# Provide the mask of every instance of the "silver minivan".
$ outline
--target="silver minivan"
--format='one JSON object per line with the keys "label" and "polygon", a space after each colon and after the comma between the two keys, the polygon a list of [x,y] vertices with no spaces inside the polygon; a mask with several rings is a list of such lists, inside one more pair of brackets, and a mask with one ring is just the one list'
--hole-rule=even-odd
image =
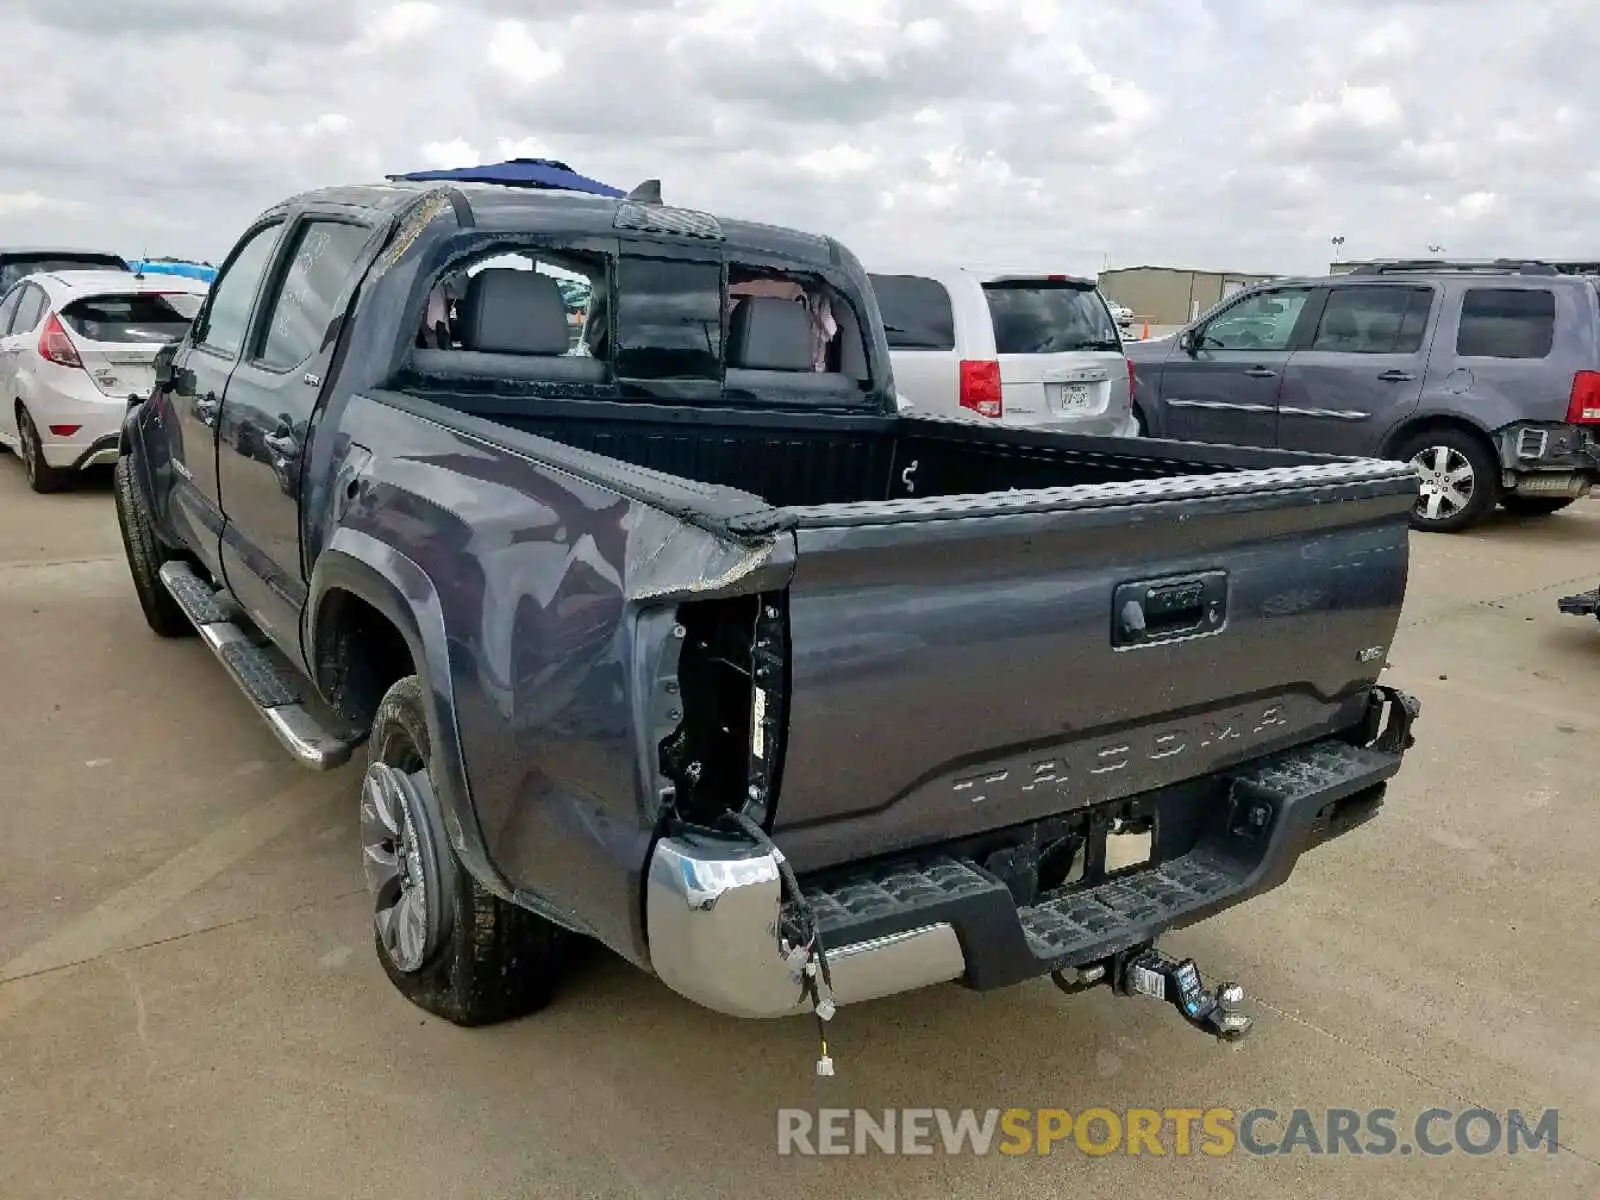
{"label": "silver minivan", "polygon": [[957,267],[871,275],[891,354],[896,389],[903,405],[934,416],[976,416],[1011,425],[1059,425],[1077,433],[1131,438],[1139,432],[1132,405],[1131,370],[1116,323],[1095,281],[1065,274],[995,274]]}

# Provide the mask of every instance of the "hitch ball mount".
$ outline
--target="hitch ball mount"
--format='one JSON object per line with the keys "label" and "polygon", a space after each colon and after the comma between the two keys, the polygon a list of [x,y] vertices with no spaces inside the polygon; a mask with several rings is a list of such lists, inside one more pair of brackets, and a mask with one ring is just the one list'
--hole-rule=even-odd
{"label": "hitch ball mount", "polygon": [[1145,997],[1171,1003],[1191,1026],[1225,1041],[1239,1041],[1253,1027],[1253,1018],[1241,1011],[1245,992],[1240,984],[1226,981],[1207,993],[1199,969],[1192,959],[1174,959],[1149,944],[1120,953],[1107,960],[1078,968],[1066,968],[1052,972],[1052,980],[1066,994],[1078,994],[1101,985],[1110,985],[1116,995]]}

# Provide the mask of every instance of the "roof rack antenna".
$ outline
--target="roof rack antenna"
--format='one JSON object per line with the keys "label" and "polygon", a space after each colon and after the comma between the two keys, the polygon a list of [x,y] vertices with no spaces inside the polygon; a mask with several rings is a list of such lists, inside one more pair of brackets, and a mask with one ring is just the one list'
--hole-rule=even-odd
{"label": "roof rack antenna", "polygon": [[642,182],[632,189],[625,198],[626,201],[644,204],[662,205],[661,180],[652,178]]}

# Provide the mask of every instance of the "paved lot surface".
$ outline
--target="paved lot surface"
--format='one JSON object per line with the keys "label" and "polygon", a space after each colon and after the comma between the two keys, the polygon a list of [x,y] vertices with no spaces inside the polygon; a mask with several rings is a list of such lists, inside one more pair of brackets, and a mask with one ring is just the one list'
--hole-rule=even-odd
{"label": "paved lot surface", "polygon": [[[1046,982],[980,997],[950,987],[846,1011],[834,1034],[839,1078],[815,1081],[808,1024],[736,1024],[699,1010],[623,964],[600,954],[544,1016],[471,1033],[422,1016],[391,991],[372,956],[356,851],[354,775],[310,776],[288,762],[198,643],[161,643],[145,630],[126,576],[107,487],[35,498],[10,458],[0,459],[0,779],[0,1197],[684,1197],[1162,1196],[1185,1197],[1600,1196],[1600,1002],[1597,771],[1600,767],[1600,625],[1556,615],[1555,596],[1600,581],[1600,503],[1541,521],[1414,542],[1413,586],[1391,673],[1425,700],[1419,742],[1380,821],[1306,860],[1284,889],[1172,940],[1210,972],[1240,978],[1259,1001],[1255,1036],[1227,1049],[1184,1029],[1170,1010],[1096,993],[1070,1001]],[[783,1105],[1275,1108],[1391,1108],[1402,1130],[1427,1108],[1560,1109],[1561,1152],[1474,1157],[1090,1158],[1069,1147],[1047,1157],[778,1159],[775,1110]]]}

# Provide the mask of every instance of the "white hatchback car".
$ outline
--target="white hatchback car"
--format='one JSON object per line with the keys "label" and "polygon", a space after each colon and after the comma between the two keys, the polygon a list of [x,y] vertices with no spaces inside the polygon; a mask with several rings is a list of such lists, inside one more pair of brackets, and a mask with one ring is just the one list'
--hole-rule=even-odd
{"label": "white hatchback car", "polygon": [[6,411],[0,421],[0,443],[17,450],[35,492],[60,490],[81,469],[115,461],[121,424],[131,396],[148,396],[154,383],[154,357],[163,344],[182,337],[206,296],[206,283],[178,276],[140,276],[125,271],[61,271],[25,275],[0,298],[0,399]]}
{"label": "white hatchback car", "polygon": [[961,267],[910,272],[870,274],[889,345],[896,390],[903,404],[934,416],[977,416],[1013,425],[1052,425],[1075,433],[1131,438],[1139,432],[1132,405],[1131,370],[1116,323],[1095,281],[1061,274],[986,274]]}

